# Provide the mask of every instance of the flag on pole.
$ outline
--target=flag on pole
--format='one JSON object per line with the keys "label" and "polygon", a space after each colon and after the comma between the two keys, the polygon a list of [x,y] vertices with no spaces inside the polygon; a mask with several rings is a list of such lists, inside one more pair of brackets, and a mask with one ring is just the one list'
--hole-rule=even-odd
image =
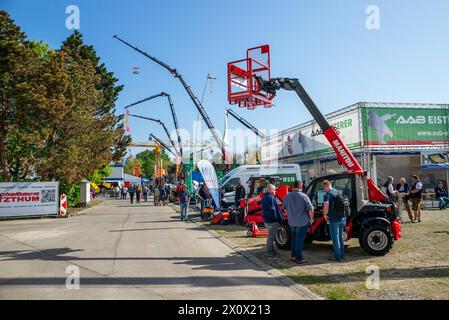
{"label": "flag on pole", "polygon": [[131,130],[129,124],[129,110],[126,110],[126,117],[125,121],[126,127],[126,132],[130,132]]}
{"label": "flag on pole", "polygon": [[225,147],[229,146],[228,131],[228,113],[229,112],[225,111],[225,122],[224,127],[223,142],[223,146]]}

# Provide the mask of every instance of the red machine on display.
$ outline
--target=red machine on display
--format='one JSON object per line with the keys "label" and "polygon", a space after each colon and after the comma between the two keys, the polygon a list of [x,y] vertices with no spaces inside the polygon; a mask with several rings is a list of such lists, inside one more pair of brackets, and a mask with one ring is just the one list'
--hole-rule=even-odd
{"label": "red machine on display", "polygon": [[[322,180],[329,180],[335,188],[348,198],[351,204],[351,214],[347,219],[347,225],[345,229],[346,239],[358,238],[361,246],[366,252],[372,255],[384,255],[390,250],[395,240],[399,239],[401,235],[401,226],[397,216],[397,208],[393,201],[384,194],[367,175],[367,171],[362,168],[354,156],[341,139],[337,130],[331,126],[297,79],[293,78],[270,78],[270,72],[269,45],[257,47],[268,58],[266,63],[255,62],[250,56],[252,49],[247,50],[247,58],[228,64],[228,95],[229,103],[252,109],[258,106],[272,106],[271,102],[278,90],[295,91],[321,129],[323,134],[329,142],[337,156],[337,160],[348,171],[338,174],[323,176],[312,180],[305,191],[314,205],[315,211],[315,220],[307,232],[307,241],[319,240],[324,241],[330,240],[329,228],[322,214],[324,192],[322,188]],[[275,240],[278,247],[285,249],[290,248],[290,232],[287,221],[285,218],[276,234]],[[260,200],[264,193],[260,193],[249,199],[245,199],[248,216],[261,211]],[[283,186],[277,190],[277,197],[281,203],[286,193],[282,194]],[[246,69],[238,68],[236,63],[246,61]],[[232,87],[240,88],[243,93],[239,93],[237,89],[233,91]],[[254,219],[253,223],[257,225],[258,221]],[[251,226],[250,231],[255,227]],[[254,67],[257,63],[258,67]]]}

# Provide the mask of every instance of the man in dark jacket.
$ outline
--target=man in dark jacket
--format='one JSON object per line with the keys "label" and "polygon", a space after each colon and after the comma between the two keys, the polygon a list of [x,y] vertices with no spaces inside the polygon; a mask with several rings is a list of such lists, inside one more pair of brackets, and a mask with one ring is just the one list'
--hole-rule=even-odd
{"label": "man in dark jacket", "polygon": [[241,199],[245,198],[246,194],[245,188],[242,183],[241,180],[239,180],[236,187],[235,192],[235,196],[234,203],[237,207],[238,206]]}
{"label": "man in dark jacket", "polygon": [[208,204],[211,198],[210,192],[209,191],[205,183],[202,183],[198,191],[198,195],[200,199],[200,212],[201,220],[204,221],[205,221],[206,218],[204,214],[204,209]]}
{"label": "man in dark jacket", "polygon": [[130,201],[132,205],[133,203],[134,196],[135,192],[134,187],[133,185],[130,185],[129,189],[128,187],[128,192],[130,196]]}
{"label": "man in dark jacket", "polygon": [[435,194],[436,198],[439,202],[439,206],[440,210],[442,210],[446,209],[447,206],[449,206],[449,199],[447,190],[444,187],[444,182],[440,180],[440,182],[439,180],[437,186],[435,189]]}
{"label": "man in dark jacket", "polygon": [[262,204],[263,217],[265,226],[268,230],[267,245],[267,252],[268,258],[274,259],[278,258],[278,254],[276,253],[274,244],[275,234],[278,227],[279,222],[283,221],[283,215],[275,197],[275,191],[276,187],[274,185],[270,184],[267,192],[264,196],[261,202]]}
{"label": "man in dark jacket", "polygon": [[407,183],[405,178],[400,178],[399,182],[396,186],[395,191],[399,192],[400,193],[408,193],[409,189],[409,187],[408,183]]}
{"label": "man in dark jacket", "polygon": [[387,181],[385,182],[384,187],[386,191],[387,196],[391,199],[393,198],[394,194],[394,178],[391,176],[389,176]]}
{"label": "man in dark jacket", "polygon": [[188,210],[190,198],[190,194],[188,190],[187,189],[187,185],[184,184],[181,191],[179,193],[180,206],[180,210],[181,218],[180,216],[181,221],[187,221],[188,219]]}

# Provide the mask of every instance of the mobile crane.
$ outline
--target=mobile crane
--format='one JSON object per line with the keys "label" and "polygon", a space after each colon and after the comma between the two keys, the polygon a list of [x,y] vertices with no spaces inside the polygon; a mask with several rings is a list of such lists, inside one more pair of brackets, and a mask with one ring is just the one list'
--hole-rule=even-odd
{"label": "mobile crane", "polygon": [[183,154],[182,143],[176,112],[170,94],[169,94],[165,92],[161,92],[161,93],[156,94],[126,106],[123,108],[125,109],[153,99],[155,98],[162,97],[166,97],[169,103],[177,135],[179,150],[181,158],[182,160]]}
{"label": "mobile crane", "polygon": [[[324,180],[330,180],[337,189],[341,189],[342,193],[351,201],[351,214],[347,219],[347,225],[345,230],[346,240],[354,237],[358,238],[361,246],[367,253],[374,255],[385,255],[391,248],[394,241],[399,239],[401,235],[401,229],[396,206],[393,201],[384,194],[367,175],[367,171],[363,169],[357,160],[338,135],[336,128],[330,125],[298,80],[294,78],[274,78],[266,80],[259,76],[255,76],[260,90],[273,95],[281,89],[295,92],[311,114],[336,153],[338,162],[346,168],[347,172],[339,174],[324,176],[312,180],[305,192],[308,194],[315,206],[315,219],[308,231],[307,240],[330,240],[328,227],[322,213],[322,194],[321,185]],[[284,222],[277,232],[275,240],[279,247],[289,247],[290,238],[288,225]]]}
{"label": "mobile crane", "polygon": [[201,115],[208,128],[213,136],[218,146],[221,150],[226,164],[229,170],[230,166],[230,159],[225,149],[223,142],[211,121],[200,101],[195,95],[191,89],[191,88],[185,81],[182,76],[176,69],[171,67],[167,64],[143,51],[127,42],[116,35],[112,37],[128,46],[161,66],[171,73],[175,78],[179,79],[182,85],[187,92],[198,111]]}

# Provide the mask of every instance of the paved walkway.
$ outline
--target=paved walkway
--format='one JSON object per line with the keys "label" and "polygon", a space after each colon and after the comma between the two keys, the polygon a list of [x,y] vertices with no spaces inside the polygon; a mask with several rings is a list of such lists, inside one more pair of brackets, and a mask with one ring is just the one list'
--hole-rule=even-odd
{"label": "paved walkway", "polygon": [[[179,221],[176,213],[169,207],[155,207],[147,203],[130,205],[128,201],[112,200],[107,199],[101,204],[87,211],[83,215],[66,219],[43,219],[0,221],[0,299],[227,299],[299,299],[304,298],[296,291],[291,289],[244,257],[240,255],[196,225]],[[78,266],[80,273],[80,289],[66,289],[67,266]]]}

